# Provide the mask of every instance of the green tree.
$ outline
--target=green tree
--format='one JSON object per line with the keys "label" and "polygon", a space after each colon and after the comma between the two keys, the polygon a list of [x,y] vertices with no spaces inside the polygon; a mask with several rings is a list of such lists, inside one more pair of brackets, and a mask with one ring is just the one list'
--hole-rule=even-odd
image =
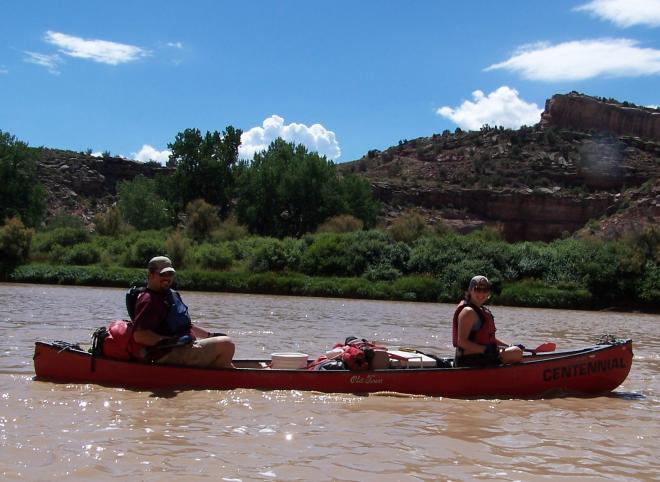
{"label": "green tree", "polygon": [[172,217],[169,211],[168,203],[157,193],[155,181],[140,175],[130,181],[124,181],[120,183],[118,189],[119,199],[118,206],[124,220],[129,224],[140,230],[149,229],[159,229],[172,225]]}
{"label": "green tree", "polygon": [[238,148],[241,142],[242,130],[229,126],[221,133],[216,131],[207,133],[203,136],[198,129],[187,129],[177,134],[174,142],[168,145],[172,152],[167,165],[176,169],[171,179],[170,186],[178,204],[178,209],[182,209],[191,201],[200,198],[211,204],[219,207],[222,215],[228,214],[234,192],[235,182],[233,170],[238,161]]}
{"label": "green tree", "polygon": [[34,149],[29,148],[27,144],[18,140],[8,133],[0,131],[0,223],[7,218],[18,216],[25,225],[33,227],[38,225],[45,213],[45,192],[37,177],[37,155]]}
{"label": "green tree", "polygon": [[351,215],[361,220],[364,224],[366,228],[373,228],[376,224],[380,209],[379,203],[374,199],[371,185],[367,179],[351,174],[341,179],[341,192],[344,203],[343,209],[343,213]]}
{"label": "green tree", "polygon": [[281,139],[276,139],[269,147],[267,151],[257,153],[249,166],[244,166],[239,182],[237,213],[240,222],[246,225],[251,232],[266,235],[279,237],[292,236],[298,237],[305,233],[313,231],[328,217],[342,212],[343,208],[340,182],[333,163],[317,153],[309,153],[305,146],[288,143]]}

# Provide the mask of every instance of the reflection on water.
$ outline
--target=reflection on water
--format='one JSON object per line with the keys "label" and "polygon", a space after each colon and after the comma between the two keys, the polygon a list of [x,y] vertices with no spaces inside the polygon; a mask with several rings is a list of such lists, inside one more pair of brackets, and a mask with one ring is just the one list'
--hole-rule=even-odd
{"label": "reflection on water", "polygon": [[[363,480],[394,481],[495,479],[499,480],[578,479],[654,480],[660,468],[656,438],[659,424],[660,317],[650,315],[493,307],[501,338],[530,346],[552,340],[562,349],[594,343],[604,332],[635,339],[635,358],[629,379],[611,395],[593,398],[565,398],[542,400],[463,400],[397,395],[360,396],[291,391],[209,390],[152,393],[89,385],[65,385],[33,381],[32,353],[35,339],[88,343],[90,331],[112,319],[124,317],[124,290],[30,285],[0,284],[0,476],[7,479],[48,480],[59,477],[95,478],[127,477],[138,480],[171,480],[204,476],[222,480]],[[407,345],[450,356],[450,322],[453,306],[442,304],[415,304],[333,299],[256,296],[209,293],[183,293],[194,317],[211,330],[228,332],[236,341],[238,358],[267,357],[274,351],[301,351],[315,356],[349,335],[374,339],[389,345]]]}

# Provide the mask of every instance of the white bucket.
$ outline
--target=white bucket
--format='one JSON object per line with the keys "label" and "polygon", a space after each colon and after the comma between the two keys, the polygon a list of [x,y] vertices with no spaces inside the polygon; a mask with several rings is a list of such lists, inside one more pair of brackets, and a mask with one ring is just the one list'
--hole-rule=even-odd
{"label": "white bucket", "polygon": [[308,359],[308,354],[287,352],[288,353],[271,353],[271,368],[276,369],[301,369],[307,367]]}

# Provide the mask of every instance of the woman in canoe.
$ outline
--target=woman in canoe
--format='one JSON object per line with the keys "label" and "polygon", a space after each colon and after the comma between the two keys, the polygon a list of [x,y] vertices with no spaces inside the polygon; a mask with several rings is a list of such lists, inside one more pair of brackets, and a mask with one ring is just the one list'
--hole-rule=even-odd
{"label": "woman in canoe", "polygon": [[496,329],[493,315],[484,304],[490,297],[491,284],[485,276],[476,276],[471,279],[464,299],[457,305],[453,318],[453,326],[452,330],[453,344],[456,348],[455,353],[455,366],[459,367],[474,366],[483,366],[516,363],[522,359],[522,349],[517,346],[510,346],[496,337]]}

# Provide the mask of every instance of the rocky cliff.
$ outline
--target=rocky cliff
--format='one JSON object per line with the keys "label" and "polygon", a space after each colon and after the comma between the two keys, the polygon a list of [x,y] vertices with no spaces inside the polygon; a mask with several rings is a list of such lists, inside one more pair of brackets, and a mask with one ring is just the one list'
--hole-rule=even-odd
{"label": "rocky cliff", "polygon": [[[626,230],[637,230],[660,221],[660,147],[657,114],[648,109],[632,108],[573,94],[554,97],[547,102],[542,124],[517,130],[485,127],[478,132],[445,132],[430,137],[399,141],[399,145],[383,151],[371,151],[360,160],[340,165],[342,171],[356,173],[370,180],[379,199],[385,204],[385,218],[389,221],[411,207],[421,212],[431,224],[442,223],[463,232],[486,225],[498,227],[510,241],[531,240],[551,240],[583,228],[587,224],[599,227],[599,234],[610,237],[617,236]],[[608,113],[605,119],[598,117],[603,111]]]}
{"label": "rocky cliff", "polygon": [[91,224],[93,216],[98,212],[103,212],[115,202],[118,183],[142,175],[152,178],[156,173],[168,171],[167,169],[154,163],[141,163],[117,157],[94,157],[90,155],[70,151],[46,148],[39,151],[41,156],[38,166],[38,175],[47,192],[48,216],[66,214],[80,216],[87,225]]}
{"label": "rocky cliff", "polygon": [[575,93],[564,95],[555,95],[546,101],[545,108],[541,121],[541,127],[553,127],[578,130],[586,132],[591,131],[605,133],[617,136],[632,136],[660,142],[660,110],[636,106],[611,100],[600,99]]}

